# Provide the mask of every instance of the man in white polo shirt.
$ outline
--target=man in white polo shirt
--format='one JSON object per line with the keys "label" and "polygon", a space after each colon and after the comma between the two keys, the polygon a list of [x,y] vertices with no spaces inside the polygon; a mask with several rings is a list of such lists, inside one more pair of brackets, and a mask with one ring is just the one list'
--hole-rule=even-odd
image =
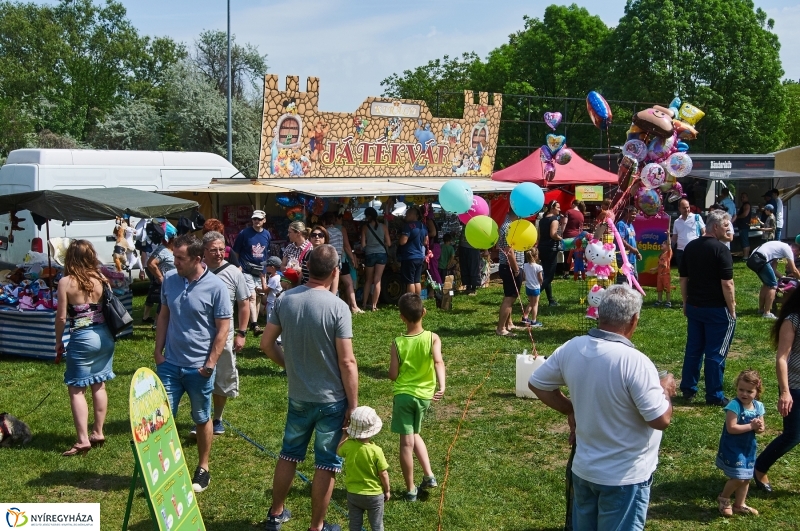
{"label": "man in white polo shirt", "polygon": [[[670,424],[672,412],[671,398],[676,392],[674,379],[670,373],[660,380],[656,367],[645,355],[636,349],[630,340],[637,326],[642,303],[642,297],[627,285],[614,285],[607,289],[598,309],[598,328],[591,329],[587,335],[574,338],[557,349],[530,377],[529,386],[544,404],[566,415],[577,439],[577,448],[572,467],[574,493],[572,518],[574,529],[613,529],[644,530],[653,474],[657,466],[661,432]],[[559,388],[567,385],[571,398],[566,397]]]}
{"label": "man in white polo shirt", "polygon": [[679,208],[680,216],[673,222],[672,241],[677,247],[674,255],[676,266],[680,266],[681,261],[685,247],[691,241],[705,235],[705,224],[699,214],[691,214],[689,202],[685,199],[681,199],[679,203]]}
{"label": "man in white polo shirt", "polygon": [[765,243],[755,249],[747,261],[747,266],[756,273],[762,282],[762,286],[759,295],[759,311],[764,318],[771,319],[777,319],[771,311],[774,301],[778,284],[776,270],[776,260],[783,258],[787,260],[786,273],[800,280],[800,272],[795,265],[794,261],[798,253],[798,246],[785,243],[775,240]]}

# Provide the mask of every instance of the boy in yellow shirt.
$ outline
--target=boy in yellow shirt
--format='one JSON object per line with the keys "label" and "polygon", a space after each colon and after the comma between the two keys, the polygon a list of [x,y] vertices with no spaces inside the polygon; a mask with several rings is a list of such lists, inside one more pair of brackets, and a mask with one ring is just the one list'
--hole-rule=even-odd
{"label": "boy in yellow shirt", "polygon": [[441,352],[441,340],[437,334],[424,330],[421,322],[426,311],[418,294],[406,293],[397,301],[401,317],[407,329],[405,334],[395,339],[391,347],[389,378],[394,381],[394,401],[391,431],[400,435],[400,463],[407,489],[405,496],[406,501],[417,501],[418,488],[414,485],[414,469],[413,456],[417,457],[423,470],[423,480],[418,489],[426,490],[438,486],[431,467],[425,443],[419,433],[424,415],[432,400],[437,401],[442,398],[445,390],[445,368]]}

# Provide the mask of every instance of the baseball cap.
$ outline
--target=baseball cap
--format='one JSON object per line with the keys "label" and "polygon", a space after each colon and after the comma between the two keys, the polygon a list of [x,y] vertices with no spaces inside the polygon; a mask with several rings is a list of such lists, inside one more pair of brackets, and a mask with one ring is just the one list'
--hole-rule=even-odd
{"label": "baseball cap", "polygon": [[772,204],[768,204],[763,208],[766,210],[770,210],[770,211],[774,210],[774,206]]}
{"label": "baseball cap", "polygon": [[772,196],[773,192],[773,190],[769,190],[762,196],[765,198],[770,198]]}
{"label": "baseball cap", "polygon": [[368,406],[359,406],[352,412],[349,425],[347,431],[350,437],[359,439],[371,437],[379,433],[382,427],[382,421],[375,410]]}
{"label": "baseball cap", "polygon": [[266,215],[266,213],[262,210],[255,210],[252,214],[251,218],[265,219]]}
{"label": "baseball cap", "polygon": [[267,259],[266,264],[267,266],[271,266],[276,268],[280,268],[282,264],[282,262],[280,258],[276,256],[271,256]]}

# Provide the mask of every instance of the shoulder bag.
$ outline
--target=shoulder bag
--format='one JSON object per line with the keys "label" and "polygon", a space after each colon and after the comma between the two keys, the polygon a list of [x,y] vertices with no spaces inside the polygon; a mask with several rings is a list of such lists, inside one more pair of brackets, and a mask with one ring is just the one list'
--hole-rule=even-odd
{"label": "shoulder bag", "polygon": [[104,283],[103,288],[103,307],[102,311],[105,322],[115,340],[118,338],[119,334],[133,322],[133,319],[117,296],[113,293],[108,284]]}
{"label": "shoulder bag", "polygon": [[[369,222],[368,221],[367,226],[368,230],[372,233],[373,236],[379,243],[384,249],[388,255],[388,250],[383,240],[384,239],[379,238],[377,234],[371,226]],[[386,230],[385,226],[383,230]]]}
{"label": "shoulder bag", "polygon": [[763,254],[759,252],[760,247],[755,249],[747,259],[746,264],[748,268],[757,273],[759,273],[768,263],[767,259]]}

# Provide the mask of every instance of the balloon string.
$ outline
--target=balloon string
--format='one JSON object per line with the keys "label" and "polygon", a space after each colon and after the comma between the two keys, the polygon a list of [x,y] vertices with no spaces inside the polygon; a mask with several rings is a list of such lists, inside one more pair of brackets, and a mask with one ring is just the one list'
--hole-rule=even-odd
{"label": "balloon string", "polygon": [[[525,327],[531,342],[531,352],[535,360],[538,356],[538,353],[535,342],[532,332],[532,327],[529,323]],[[517,301],[519,302],[522,314],[524,315],[525,311],[525,305],[522,299],[520,291],[520,285],[517,284],[516,278],[514,278],[513,281],[514,286],[517,293]],[[508,261],[511,253],[514,252],[512,248],[508,247],[508,251],[503,251],[506,256]],[[509,270],[510,268],[510,261],[509,263]],[[502,324],[505,326],[505,323]]]}

